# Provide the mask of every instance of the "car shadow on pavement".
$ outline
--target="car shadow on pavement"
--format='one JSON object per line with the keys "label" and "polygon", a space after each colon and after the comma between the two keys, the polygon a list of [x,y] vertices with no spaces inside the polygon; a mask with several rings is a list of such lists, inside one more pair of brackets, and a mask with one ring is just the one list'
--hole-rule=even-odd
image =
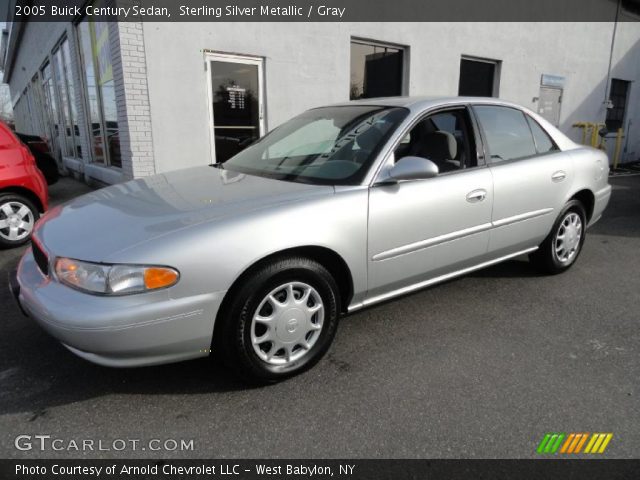
{"label": "car shadow on pavement", "polygon": [[538,271],[529,261],[525,255],[516,259],[497,264],[490,267],[475,271],[468,275],[469,277],[482,278],[530,278],[544,276],[544,274]]}
{"label": "car shadow on pavement", "polygon": [[[251,389],[257,387],[244,381],[214,358],[205,358],[173,364],[150,367],[119,369],[99,366],[78,358],[17,311],[17,306],[13,316],[20,316],[18,331],[12,327],[10,345],[7,339],[1,342],[2,346],[0,376],[0,415],[11,413],[29,413],[31,422],[50,408],[114,394],[189,394],[212,393]],[[6,302],[6,297],[3,293],[1,300]]]}

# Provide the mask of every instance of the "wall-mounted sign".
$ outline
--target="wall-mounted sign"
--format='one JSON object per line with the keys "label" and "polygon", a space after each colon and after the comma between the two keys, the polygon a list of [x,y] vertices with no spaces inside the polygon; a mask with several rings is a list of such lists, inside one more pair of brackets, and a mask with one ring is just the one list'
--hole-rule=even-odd
{"label": "wall-mounted sign", "polygon": [[553,87],[558,88],[564,88],[565,82],[565,77],[556,75],[546,74],[541,74],[541,86]]}

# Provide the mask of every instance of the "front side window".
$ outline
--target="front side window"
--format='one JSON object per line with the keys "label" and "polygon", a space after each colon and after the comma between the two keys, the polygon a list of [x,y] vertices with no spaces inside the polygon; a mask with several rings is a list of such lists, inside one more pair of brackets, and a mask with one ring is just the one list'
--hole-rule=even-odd
{"label": "front side window", "polygon": [[398,47],[353,40],[351,44],[350,99],[396,96],[402,95],[404,49]]}
{"label": "front side window", "polygon": [[437,165],[440,173],[445,173],[466,168],[471,168],[478,165],[477,153],[468,111],[462,108],[435,113],[418,122],[396,148],[394,154],[396,161],[406,156],[416,156],[428,159]]}
{"label": "front side window", "polygon": [[491,160],[493,163],[533,156],[537,153],[532,134],[524,115],[521,111],[513,108],[498,106],[481,105],[473,107],[484,132]]}
{"label": "front side window", "polygon": [[358,184],[364,177],[376,155],[394,130],[409,112],[402,108],[388,108],[376,106],[345,106],[343,107],[327,107],[310,110],[287,122],[222,164],[222,168],[243,173],[297,182],[320,184]]}
{"label": "front side window", "polygon": [[78,24],[78,30],[85,76],[87,98],[89,110],[91,143],[94,161],[100,163],[117,167],[122,167],[120,151],[119,133],[114,85],[109,37],[109,29],[116,28],[115,24],[94,21],[92,17],[87,17]]}

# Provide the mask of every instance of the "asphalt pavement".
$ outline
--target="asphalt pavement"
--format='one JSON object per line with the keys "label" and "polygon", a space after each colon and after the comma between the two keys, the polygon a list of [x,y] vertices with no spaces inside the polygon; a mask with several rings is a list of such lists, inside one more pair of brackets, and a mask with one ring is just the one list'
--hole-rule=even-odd
{"label": "asphalt pavement", "polygon": [[[17,310],[7,288],[6,272],[16,266],[21,250],[0,251],[0,458],[154,457],[377,458],[532,458],[545,432],[613,432],[613,438],[602,458],[638,458],[640,449],[640,176],[612,178],[613,198],[604,218],[589,230],[583,252],[571,271],[552,277],[538,275],[522,258],[360,312],[343,319],[330,352],[312,371],[271,387],[248,388],[222,367],[207,359],[166,366],[123,370],[98,367],[74,356]],[[66,179],[51,189],[56,203],[87,188]],[[150,451],[150,439],[185,441],[186,449]],[[39,449],[34,435],[51,435],[61,450]],[[82,450],[82,440],[94,440],[94,450]],[[118,440],[126,440],[128,447],[122,452]]]}

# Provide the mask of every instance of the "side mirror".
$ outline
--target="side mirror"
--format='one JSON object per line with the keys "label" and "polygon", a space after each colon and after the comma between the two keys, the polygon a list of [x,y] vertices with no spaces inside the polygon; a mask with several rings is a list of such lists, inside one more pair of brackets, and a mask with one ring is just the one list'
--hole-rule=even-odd
{"label": "side mirror", "polygon": [[432,161],[424,158],[413,156],[408,156],[400,159],[396,163],[388,172],[389,177],[395,180],[403,180],[426,179],[434,177],[439,174],[438,166]]}

